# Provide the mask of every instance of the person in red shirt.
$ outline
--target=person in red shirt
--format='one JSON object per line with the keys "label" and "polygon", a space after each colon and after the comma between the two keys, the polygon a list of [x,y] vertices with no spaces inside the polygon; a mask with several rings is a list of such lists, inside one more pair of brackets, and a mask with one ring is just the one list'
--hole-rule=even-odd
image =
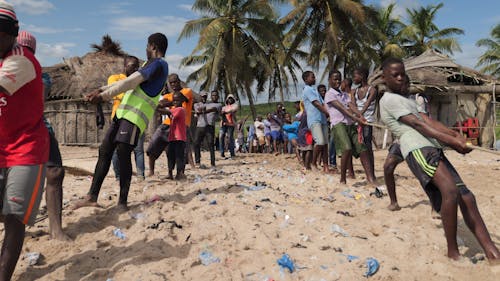
{"label": "person in red shirt", "polygon": [[173,93],[173,102],[172,100],[173,107],[170,109],[159,109],[160,112],[167,114],[170,120],[170,126],[168,138],[167,159],[168,157],[168,179],[173,179],[173,168],[177,168],[176,180],[183,180],[187,178],[184,173],[185,165],[185,159],[184,154],[187,138],[187,128],[185,124],[186,120],[186,111],[182,105],[187,99],[179,90]]}
{"label": "person in red shirt", "polygon": [[45,178],[45,164],[48,160],[49,144],[49,133],[43,122],[43,87],[41,66],[33,54],[26,48],[16,44],[16,39],[19,29],[18,21],[13,6],[3,1],[0,4],[0,194],[1,214],[0,219],[4,224],[4,237],[0,257],[0,280],[10,280],[13,273],[23,245],[25,233],[25,224],[34,225],[42,195]]}

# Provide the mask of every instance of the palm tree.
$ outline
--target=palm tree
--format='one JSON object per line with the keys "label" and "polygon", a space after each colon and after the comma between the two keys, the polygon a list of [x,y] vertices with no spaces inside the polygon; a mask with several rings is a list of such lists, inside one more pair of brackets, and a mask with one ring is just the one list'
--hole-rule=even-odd
{"label": "palm tree", "polygon": [[497,24],[491,31],[491,38],[487,38],[481,39],[477,41],[476,46],[481,47],[486,47],[487,49],[479,58],[477,65],[477,67],[483,66],[482,67],[481,71],[492,75],[500,79],[500,24]]}
{"label": "palm tree", "polygon": [[406,9],[409,17],[409,24],[404,27],[400,35],[403,38],[405,47],[407,50],[408,54],[414,56],[422,54],[425,50],[434,49],[443,52],[453,54],[454,51],[462,51],[457,40],[453,35],[460,35],[464,34],[464,30],[457,28],[449,28],[439,29],[434,22],[437,11],[443,7],[443,2],[435,6],[430,5],[426,7],[421,7],[417,9]]}
{"label": "palm tree", "polygon": [[372,31],[376,33],[377,38],[376,42],[376,46],[380,62],[389,57],[397,57],[402,58],[405,54],[403,49],[401,46],[401,39],[399,35],[404,26],[400,19],[394,15],[394,8],[397,6],[394,2],[385,7],[377,9],[374,20],[371,24]]}
{"label": "palm tree", "polygon": [[119,42],[113,41],[109,34],[107,34],[102,37],[102,41],[100,45],[95,43],[91,44],[91,48],[95,50],[97,52],[101,52],[107,54],[115,55],[118,56],[122,56],[126,55],[123,51]]}
{"label": "palm tree", "polygon": [[[304,1],[290,0],[290,2],[294,8],[284,17],[279,22],[289,25],[289,31],[285,38],[290,44],[290,50],[296,50],[302,47],[307,43],[309,44],[308,52],[307,63],[317,70],[321,61],[327,61],[326,69],[337,68],[349,63],[346,60],[347,50],[358,45],[362,42],[357,35],[363,34],[369,36],[368,32],[364,32],[365,27],[364,22],[366,18],[365,7],[360,0],[308,0]],[[363,44],[363,47],[370,48],[369,44]],[[352,46],[348,46],[348,41],[352,42]],[[370,41],[365,38],[365,42]]]}
{"label": "palm tree", "polygon": [[238,90],[245,92],[251,108],[253,117],[257,117],[253,102],[252,84],[255,80],[258,69],[268,65],[267,46],[272,46],[280,43],[280,34],[281,28],[275,22],[277,15],[271,2],[279,2],[281,1],[241,0],[197,0],[193,5],[193,10],[200,12],[203,17],[186,22],[178,40],[187,38],[195,34],[199,34],[199,40],[197,45],[189,56],[183,60],[183,65],[195,65],[199,63],[203,63],[200,69],[189,76],[188,81],[196,80],[201,83],[203,89],[208,90],[214,88],[224,90],[226,95],[232,94],[238,97]]}

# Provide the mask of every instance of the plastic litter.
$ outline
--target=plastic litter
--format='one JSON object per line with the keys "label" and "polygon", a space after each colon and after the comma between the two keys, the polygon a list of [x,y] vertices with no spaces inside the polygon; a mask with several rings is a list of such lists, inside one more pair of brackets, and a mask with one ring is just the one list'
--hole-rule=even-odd
{"label": "plastic litter", "polygon": [[146,201],[147,204],[150,204],[157,201],[159,201],[163,198],[161,196],[156,194]]}
{"label": "plastic litter", "polygon": [[209,205],[217,205],[217,201],[215,200],[213,200],[209,202]]}
{"label": "plastic litter", "polygon": [[125,240],[126,238],[126,237],[125,233],[122,232],[120,228],[116,228],[113,230],[113,234],[120,239]]}
{"label": "plastic litter", "polygon": [[205,201],[207,200],[207,196],[203,193],[199,193],[197,196],[197,197],[199,200],[200,201]]}
{"label": "plastic litter", "polygon": [[365,277],[369,277],[375,274],[378,270],[380,266],[378,261],[374,258],[370,257],[366,259],[366,263],[367,269],[366,273],[364,275]]}
{"label": "plastic litter", "polygon": [[194,179],[194,183],[198,183],[202,181],[202,177],[200,175],[196,175]]}
{"label": "plastic litter", "polygon": [[210,251],[206,250],[205,250],[200,253],[199,258],[202,264],[206,266],[207,266],[214,263],[220,263],[220,258],[217,257],[213,255]]}
{"label": "plastic litter", "polygon": [[372,192],[371,191],[370,196],[374,196],[378,198],[382,198],[385,194],[383,192],[381,188],[377,187],[376,187],[374,192]]}
{"label": "plastic litter", "polygon": [[131,213],[129,214],[131,218],[138,220],[144,219],[147,216],[143,213]]}
{"label": "plastic litter", "polygon": [[246,190],[251,191],[259,191],[265,189],[267,186],[268,185],[264,182],[260,182],[256,181],[254,186],[245,187]]}
{"label": "plastic litter", "polygon": [[338,225],[337,224],[333,224],[331,227],[331,232],[340,234],[345,237],[349,237],[349,234],[343,229]]}
{"label": "plastic litter", "polygon": [[40,253],[38,252],[30,252],[25,255],[28,261],[28,264],[31,266],[36,265],[38,262],[40,258]]}
{"label": "plastic litter", "polygon": [[293,273],[295,271],[295,267],[294,262],[293,262],[288,254],[283,254],[283,256],[279,259],[277,261],[278,265],[282,268],[284,269],[288,269],[290,273]]}
{"label": "plastic litter", "polygon": [[360,258],[358,256],[350,255],[345,255],[348,261],[349,262],[353,262],[351,261],[356,260]]}
{"label": "plastic litter", "polygon": [[346,191],[342,191],[341,193],[344,197],[348,198],[352,198],[353,200],[354,196],[354,195],[351,194],[349,190],[344,190]]}

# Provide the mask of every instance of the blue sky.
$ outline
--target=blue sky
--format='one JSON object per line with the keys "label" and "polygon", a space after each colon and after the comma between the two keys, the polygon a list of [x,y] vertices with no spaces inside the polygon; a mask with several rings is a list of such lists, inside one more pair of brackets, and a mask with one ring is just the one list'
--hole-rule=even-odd
{"label": "blue sky", "polygon": [[[154,32],[163,32],[169,39],[169,47],[166,58],[171,67],[171,71],[178,72],[183,78],[194,69],[187,68],[179,69],[179,63],[182,57],[190,54],[196,43],[197,37],[177,42],[177,38],[186,21],[199,16],[191,10],[191,6],[194,1],[182,0],[153,0],[131,1],[123,0],[119,1],[111,0],[104,1],[88,0],[84,1],[68,0],[7,0],[14,5],[20,21],[21,28],[32,32],[38,39],[37,55],[43,66],[48,66],[61,62],[63,57],[82,56],[91,50],[89,44],[94,43],[100,43],[103,34],[110,34],[113,39],[119,41],[126,52],[144,59],[147,36]],[[396,13],[404,18],[406,8],[415,8],[421,5],[444,3],[444,7],[438,11],[436,22],[439,28],[452,27],[463,28],[465,35],[458,37],[464,52],[453,55],[457,62],[474,68],[478,56],[484,51],[474,45],[479,38],[488,37],[491,29],[495,24],[500,23],[500,0],[478,0],[474,1],[456,0],[450,1],[414,0],[400,0],[396,2],[398,6]],[[364,3],[384,6],[395,0],[369,0]],[[288,9],[284,6],[280,9],[283,13]]]}

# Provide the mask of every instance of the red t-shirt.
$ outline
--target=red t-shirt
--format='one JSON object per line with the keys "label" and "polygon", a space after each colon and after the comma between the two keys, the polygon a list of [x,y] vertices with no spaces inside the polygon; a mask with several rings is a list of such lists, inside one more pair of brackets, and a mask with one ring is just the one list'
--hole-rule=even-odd
{"label": "red t-shirt", "polygon": [[185,122],[186,116],[186,110],[182,107],[175,107],[169,110],[172,112],[172,119],[170,125],[168,141],[187,141],[186,126]]}
{"label": "red t-shirt", "polygon": [[0,92],[0,168],[4,168],[23,165],[37,165],[47,162],[49,151],[49,138],[47,129],[44,124],[43,119],[43,88],[41,67],[39,63],[32,53],[26,48],[17,45],[0,60],[0,84],[8,93]]}

